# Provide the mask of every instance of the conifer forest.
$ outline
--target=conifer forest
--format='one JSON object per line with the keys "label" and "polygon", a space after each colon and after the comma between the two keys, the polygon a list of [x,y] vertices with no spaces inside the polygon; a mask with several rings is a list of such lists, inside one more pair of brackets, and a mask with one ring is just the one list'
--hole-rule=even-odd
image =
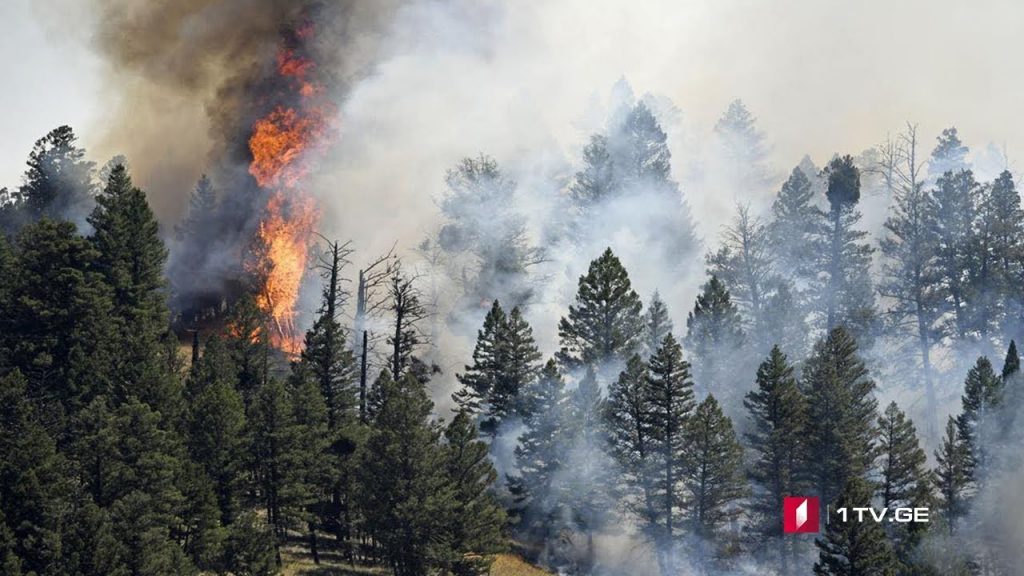
{"label": "conifer forest", "polygon": [[[1,95],[39,112],[48,124],[25,141],[18,117],[0,123],[3,158],[0,187],[0,576],[314,575],[379,576],[1019,576],[1024,575],[1024,378],[1017,344],[1024,344],[1024,218],[1013,146],[1013,112],[965,85],[1001,76],[1018,106],[1024,90],[1001,24],[961,56],[978,76],[953,78],[947,49],[900,54],[904,44],[879,42],[860,59],[848,56],[831,11],[881,38],[895,32],[847,6],[767,1],[783,13],[733,0],[697,9],[689,3],[466,0],[88,0],[11,1],[6,28],[64,30],[38,46],[58,46],[95,91],[52,80],[59,99]],[[677,57],[690,38],[727,38],[753,69],[717,70],[725,78],[795,73],[740,35],[775,18],[783,31],[807,30],[809,61],[798,82],[762,89],[707,73],[731,51]],[[951,85],[917,100],[889,75],[869,69],[878,60],[917,60],[916,76]],[[88,121],[48,123],[78,102],[94,100]],[[29,51],[10,71],[51,66],[46,51]],[[792,533],[787,498],[805,499],[797,512]],[[1004,59],[969,60],[988,45]],[[934,25],[946,31],[958,17],[940,13]]]}

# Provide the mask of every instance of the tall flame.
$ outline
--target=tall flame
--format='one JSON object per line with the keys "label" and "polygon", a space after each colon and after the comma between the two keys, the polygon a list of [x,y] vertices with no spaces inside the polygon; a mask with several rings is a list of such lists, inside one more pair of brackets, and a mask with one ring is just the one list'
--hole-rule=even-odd
{"label": "tall flame", "polygon": [[[296,354],[301,350],[302,341],[295,325],[296,307],[303,278],[307,270],[309,250],[314,232],[319,220],[319,212],[312,198],[303,188],[311,155],[326,144],[329,123],[326,104],[317,101],[323,87],[309,79],[315,70],[315,63],[296,54],[294,50],[282,48],[277,55],[277,71],[297,97],[295,106],[278,105],[254,123],[248,144],[252,156],[249,171],[260,187],[270,192],[257,233],[254,260],[249,266],[259,282],[256,298],[257,306],[272,319],[271,344],[287,353]],[[302,39],[313,32],[307,27],[296,31],[296,37]]]}

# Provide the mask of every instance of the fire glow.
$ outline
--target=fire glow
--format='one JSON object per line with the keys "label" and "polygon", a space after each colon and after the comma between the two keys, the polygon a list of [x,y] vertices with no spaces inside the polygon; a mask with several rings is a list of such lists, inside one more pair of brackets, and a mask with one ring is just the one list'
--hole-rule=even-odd
{"label": "fire glow", "polygon": [[[304,186],[309,170],[309,163],[327,144],[329,129],[329,104],[318,101],[323,89],[310,78],[315,70],[315,63],[284,47],[277,55],[277,72],[285,81],[297,106],[278,105],[254,123],[248,143],[252,159],[248,170],[259,186],[270,193],[256,234],[256,243],[249,269],[257,279],[256,303],[272,322],[270,340],[272,345],[290,354],[301,352],[302,340],[295,324],[299,291],[308,267],[309,250],[319,218],[319,212],[313,199]],[[304,40],[313,32],[309,26],[296,31],[296,38]]]}

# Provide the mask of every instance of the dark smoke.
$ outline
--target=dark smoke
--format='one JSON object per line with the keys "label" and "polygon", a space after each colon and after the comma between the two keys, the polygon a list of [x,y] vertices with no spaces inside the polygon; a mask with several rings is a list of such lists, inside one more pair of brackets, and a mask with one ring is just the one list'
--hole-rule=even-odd
{"label": "dark smoke", "polygon": [[[246,170],[251,159],[247,143],[255,121],[278,105],[293,106],[298,94],[276,70],[278,51],[283,47],[315,62],[315,81],[325,89],[325,99],[336,109],[355,80],[368,73],[379,54],[379,37],[400,1],[170,0],[140,3],[129,0],[97,0],[96,45],[110,64],[122,107],[105,137],[131,160],[136,179],[145,184],[154,208],[166,223],[180,220],[199,174],[208,174],[218,194],[219,205],[215,216],[204,215],[199,221],[199,232],[173,242],[169,276],[173,279],[177,308],[188,311],[211,307],[235,290],[230,288],[241,275],[241,264],[266,199]],[[310,36],[299,32],[305,29],[313,30]]]}

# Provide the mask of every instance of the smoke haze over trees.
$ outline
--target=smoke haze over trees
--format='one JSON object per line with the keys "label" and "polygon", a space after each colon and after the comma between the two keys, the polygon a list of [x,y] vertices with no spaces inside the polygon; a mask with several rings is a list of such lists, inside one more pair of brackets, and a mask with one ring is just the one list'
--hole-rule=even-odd
{"label": "smoke haze over trees", "polygon": [[[809,133],[805,150],[777,118],[791,106],[715,94],[715,117],[696,123],[683,96],[648,77],[651,63],[595,76],[585,89],[523,82],[521,98],[537,104],[528,114],[505,98],[517,61],[503,36],[559,9],[413,2],[342,3],[206,0],[135,7],[114,0],[96,2],[95,50],[139,81],[123,86],[121,115],[102,130],[61,125],[27,142],[24,175],[0,190],[0,570],[10,574],[272,574],[302,554],[315,564],[377,567],[401,576],[484,574],[498,556],[511,553],[563,574],[1016,574],[1024,545],[1019,487],[1024,480],[1024,383],[1016,344],[1024,335],[1024,219],[1012,157],[949,118],[939,126],[932,108],[901,107],[904,117],[867,136],[868,149],[821,149],[820,127],[795,114],[785,120]],[[272,68],[303,65],[274,51],[284,46],[309,57],[323,82],[307,90],[331,103],[337,143],[308,153],[307,184],[321,216],[298,276],[298,352],[274,345],[275,327],[244,260],[263,223],[265,190],[255,184],[247,138],[266,101],[289,103]],[[831,522],[815,540],[781,534],[781,500],[796,494],[820,496],[824,506],[930,507],[928,526]],[[450,79],[451,92],[437,92],[426,99],[438,76]],[[429,29],[449,41],[421,45]],[[492,57],[499,76],[479,70]]]}

